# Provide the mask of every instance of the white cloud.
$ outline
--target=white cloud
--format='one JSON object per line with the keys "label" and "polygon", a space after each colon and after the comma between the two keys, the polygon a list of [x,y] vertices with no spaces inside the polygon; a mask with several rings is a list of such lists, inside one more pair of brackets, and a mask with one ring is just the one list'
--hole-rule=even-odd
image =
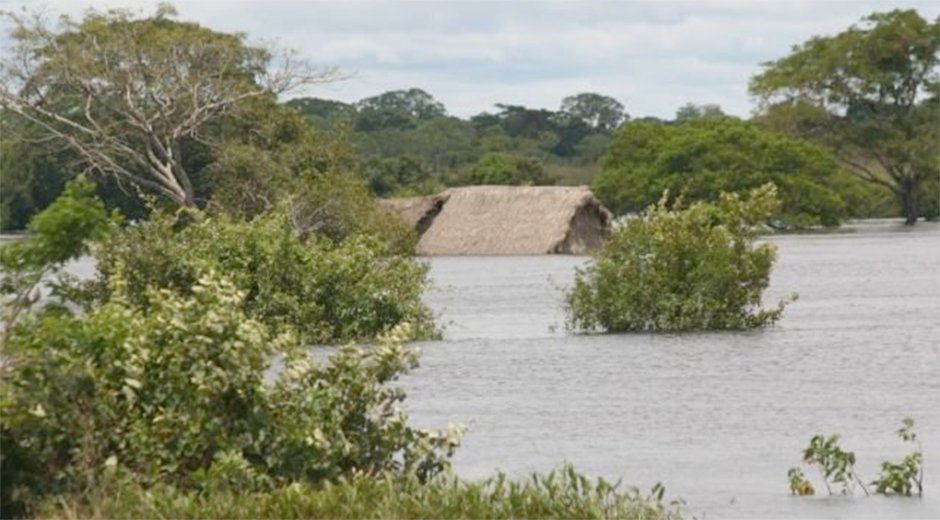
{"label": "white cloud", "polygon": [[[254,38],[268,40],[296,49],[318,64],[338,66],[357,75],[351,80],[310,90],[309,95],[352,101],[390,89],[419,87],[437,96],[454,114],[466,116],[490,109],[496,101],[556,109],[562,97],[582,91],[595,91],[619,98],[631,114],[670,117],[683,102],[718,103],[729,112],[746,116],[752,107],[747,95],[747,79],[759,70],[759,63],[785,55],[791,46],[817,34],[835,34],[870,12],[894,9],[894,2],[878,0],[786,1],[727,0],[689,1],[440,1],[341,0],[319,1],[283,0],[254,1],[246,0],[207,1],[175,0],[182,17],[222,31],[244,31]],[[45,3],[50,11],[79,15],[86,7],[106,8],[118,6],[151,11],[156,2],[137,0],[113,1],[53,0]],[[940,13],[940,7],[927,0],[914,0],[909,4],[931,19]],[[23,3],[0,0],[0,9]]]}

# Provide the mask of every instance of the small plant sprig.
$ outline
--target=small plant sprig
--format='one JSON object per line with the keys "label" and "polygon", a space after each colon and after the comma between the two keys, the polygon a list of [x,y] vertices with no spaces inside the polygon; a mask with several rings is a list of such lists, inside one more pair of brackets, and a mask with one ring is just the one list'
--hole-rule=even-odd
{"label": "small plant sprig", "polygon": [[[840,435],[825,436],[816,434],[810,441],[810,445],[803,451],[803,462],[819,467],[828,493],[832,496],[833,492],[830,483],[842,485],[841,494],[852,494],[856,483],[869,496],[870,492],[854,470],[855,458],[854,452],[846,451],[839,446]],[[909,417],[902,419],[902,426],[896,433],[905,442],[916,443],[917,449],[908,455],[900,462],[884,461],[880,477],[871,482],[875,493],[886,495],[913,496],[914,489],[922,499],[923,493],[923,447],[913,430],[914,420]],[[799,496],[814,495],[816,491],[799,467],[793,467],[788,470],[788,478],[791,494]]]}
{"label": "small plant sprig", "polygon": [[840,435],[833,435],[828,437],[817,435],[811,439],[810,444],[804,451],[803,456],[804,462],[815,465],[819,468],[824,478],[824,482],[830,495],[834,494],[829,482],[842,485],[842,494],[853,494],[854,484],[857,483],[866,494],[870,495],[865,485],[855,472],[854,467],[856,458],[854,452],[843,450],[839,445]]}
{"label": "small plant sprig", "polygon": [[899,463],[888,461],[883,462],[881,475],[871,483],[875,488],[877,493],[888,495],[893,494],[904,496],[911,496],[913,489],[917,489],[917,495],[922,498],[923,494],[923,448],[916,434],[913,430],[914,422],[913,418],[908,417],[902,420],[902,427],[897,431],[897,435],[905,442],[917,443],[917,450],[909,454]]}

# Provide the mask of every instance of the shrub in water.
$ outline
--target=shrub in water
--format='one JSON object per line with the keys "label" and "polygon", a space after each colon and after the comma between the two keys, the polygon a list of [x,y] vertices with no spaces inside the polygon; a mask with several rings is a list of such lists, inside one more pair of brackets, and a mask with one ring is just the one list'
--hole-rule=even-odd
{"label": "shrub in water", "polygon": [[[833,494],[830,483],[841,484],[841,494],[851,494],[856,484],[868,495],[870,494],[865,484],[854,471],[855,453],[842,450],[839,444],[840,435],[815,435],[803,453],[804,462],[818,467],[823,478],[828,494]],[[905,442],[916,443],[917,449],[908,455],[900,462],[883,461],[880,476],[871,483],[876,493],[886,495],[912,496],[915,489],[919,497],[923,497],[923,448],[914,431],[914,420],[910,417],[902,419],[902,426],[896,433]],[[799,468],[791,468],[788,473],[791,493],[797,495],[814,494],[813,486],[805,477]]]}
{"label": "shrub in water", "polygon": [[569,308],[569,328],[615,332],[673,331],[753,328],[771,324],[781,316],[785,301],[773,309],[761,309],[761,294],[768,285],[771,268],[775,258],[775,248],[769,244],[755,245],[757,227],[772,215],[779,204],[774,186],[766,184],[743,198],[735,194],[723,194],[717,205],[699,202],[683,207],[681,199],[670,209],[665,196],[643,216],[627,220],[597,253],[589,266],[576,272],[574,288],[566,295]]}

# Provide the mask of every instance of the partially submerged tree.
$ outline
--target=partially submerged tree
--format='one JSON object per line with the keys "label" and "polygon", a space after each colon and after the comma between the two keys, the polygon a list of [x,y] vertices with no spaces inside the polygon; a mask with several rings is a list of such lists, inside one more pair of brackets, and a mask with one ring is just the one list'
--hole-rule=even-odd
{"label": "partially submerged tree", "polygon": [[938,136],[938,97],[940,93],[940,78],[937,67],[940,62],[940,18],[930,23],[913,10],[897,10],[886,13],[874,13],[840,34],[829,37],[815,37],[795,47],[789,56],[764,64],[766,70],[752,79],[750,92],[760,98],[762,111],[776,121],[787,122],[786,128],[826,144],[836,151],[843,164],[861,178],[891,189],[900,201],[907,224],[914,224],[921,213],[920,203],[925,185],[936,183],[940,174],[940,140]]}
{"label": "partially submerged tree", "polygon": [[196,204],[192,175],[185,165],[184,151],[188,142],[212,142],[206,131],[209,124],[250,98],[282,93],[306,85],[338,79],[335,69],[314,69],[290,53],[246,44],[245,35],[219,33],[195,24],[173,20],[174,9],[162,3],[151,17],[138,17],[126,10],[90,11],[81,22],[62,16],[54,27],[38,14],[3,13],[12,26],[13,51],[0,62],[0,106],[42,128],[46,139],[64,142],[77,153],[88,170],[120,180],[161,195],[179,205],[191,206]]}
{"label": "partially submerged tree", "polygon": [[760,227],[779,205],[775,187],[769,184],[751,191],[747,197],[724,193],[716,204],[696,202],[686,207],[680,201],[670,207],[665,195],[642,216],[627,219],[596,254],[588,266],[576,271],[574,287],[566,294],[568,309],[568,326],[577,330],[611,332],[658,332],[757,328],[773,324],[781,315],[788,300],[780,301],[776,308],[762,309],[762,295],[767,286],[777,251],[772,244],[755,244]]}

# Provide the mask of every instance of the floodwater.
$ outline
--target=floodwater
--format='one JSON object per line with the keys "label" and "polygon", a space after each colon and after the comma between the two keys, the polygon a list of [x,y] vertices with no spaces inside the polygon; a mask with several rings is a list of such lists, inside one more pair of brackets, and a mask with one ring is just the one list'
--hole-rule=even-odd
{"label": "floodwater", "polygon": [[[484,477],[499,469],[520,477],[532,471],[546,471],[567,460],[580,471],[648,489],[662,481],[670,498],[683,498],[685,513],[701,518],[940,518],[940,224],[918,224],[913,230],[891,222],[870,222],[847,227],[844,233],[771,237],[780,250],[767,297],[768,303],[794,291],[800,295],[776,326],[762,331],[668,335],[572,335],[565,330],[562,292],[586,258],[562,256],[429,258],[435,288],[425,298],[446,324],[445,341],[422,344],[422,366],[402,380],[412,421],[424,427],[441,427],[450,421],[470,426],[453,463],[458,474],[468,478]],[[821,494],[814,497],[790,497],[786,470],[800,463],[801,451],[815,433],[841,433],[843,448],[856,452],[858,473],[866,482],[876,478],[882,460],[899,460],[911,449],[894,435],[903,417],[913,416],[926,455],[924,500],[875,497],[828,497],[815,469],[803,467]]]}
{"label": "floodwater", "polygon": [[[401,380],[409,395],[406,404],[414,424],[434,428],[458,421],[470,427],[453,462],[459,476],[482,479],[498,469],[519,477],[571,461],[579,471],[647,489],[659,481],[666,485],[667,499],[682,498],[686,514],[702,519],[729,518],[940,518],[940,224],[923,222],[912,229],[892,222],[868,222],[844,227],[840,233],[770,237],[780,250],[766,299],[769,304],[794,291],[800,295],[775,327],[760,331],[671,335],[574,335],[565,331],[562,292],[586,258],[566,256],[429,258],[435,288],[425,297],[446,327],[444,341],[423,343],[421,367]],[[858,472],[866,482],[876,478],[882,460],[899,460],[911,449],[894,434],[904,416],[914,417],[925,455],[925,499],[828,496],[817,472],[803,468],[821,494],[814,497],[790,497],[786,470],[800,464],[801,452],[813,434],[841,434],[843,448],[856,452]],[[86,258],[68,267],[76,275],[91,276],[94,262]]]}

